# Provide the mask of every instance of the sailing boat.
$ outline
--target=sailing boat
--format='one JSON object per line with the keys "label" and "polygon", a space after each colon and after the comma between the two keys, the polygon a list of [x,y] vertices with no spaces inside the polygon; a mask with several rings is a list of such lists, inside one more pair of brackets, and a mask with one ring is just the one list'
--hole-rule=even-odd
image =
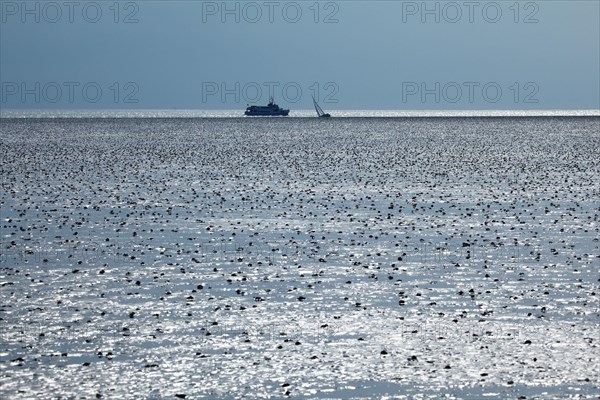
{"label": "sailing boat", "polygon": [[314,106],[317,112],[318,117],[328,118],[332,116],[328,113],[325,113],[321,107],[318,104],[313,95],[313,100]]}

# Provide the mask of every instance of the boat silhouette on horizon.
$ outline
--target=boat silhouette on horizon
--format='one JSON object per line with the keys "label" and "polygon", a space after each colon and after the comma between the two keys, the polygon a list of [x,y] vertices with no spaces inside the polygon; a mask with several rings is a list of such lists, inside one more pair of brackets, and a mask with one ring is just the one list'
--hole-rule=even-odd
{"label": "boat silhouette on horizon", "polygon": [[267,106],[250,106],[246,108],[245,115],[248,116],[288,116],[290,109],[284,109],[280,107],[274,102],[273,97],[271,97],[269,102]]}
{"label": "boat silhouette on horizon", "polygon": [[314,97],[313,95],[312,97],[314,106],[316,111],[317,111],[318,117],[323,118],[329,118],[332,116],[328,113],[325,113],[321,107],[319,106]]}

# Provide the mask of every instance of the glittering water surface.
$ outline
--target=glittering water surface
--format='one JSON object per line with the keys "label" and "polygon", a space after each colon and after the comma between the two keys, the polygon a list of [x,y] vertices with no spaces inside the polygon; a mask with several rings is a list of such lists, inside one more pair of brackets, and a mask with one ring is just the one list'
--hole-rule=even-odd
{"label": "glittering water surface", "polygon": [[472,118],[427,118],[253,119],[243,118],[1,119],[2,171],[1,214],[0,397],[7,398],[227,398],[427,398],[445,395],[449,398],[597,398],[599,391],[599,271],[600,119],[596,117]]}
{"label": "glittering water surface", "polygon": [[[0,117],[11,118],[236,118],[243,117],[245,108],[230,110],[152,109],[64,110],[42,110],[30,109],[20,110],[16,109],[0,110]],[[331,110],[327,105],[323,106],[336,118],[359,118],[366,117],[373,118],[428,117],[552,117],[585,117],[600,116],[600,110],[517,110]],[[291,109],[289,118],[313,118],[317,115],[314,109],[307,110],[303,109]],[[257,117],[247,117],[251,119]]]}

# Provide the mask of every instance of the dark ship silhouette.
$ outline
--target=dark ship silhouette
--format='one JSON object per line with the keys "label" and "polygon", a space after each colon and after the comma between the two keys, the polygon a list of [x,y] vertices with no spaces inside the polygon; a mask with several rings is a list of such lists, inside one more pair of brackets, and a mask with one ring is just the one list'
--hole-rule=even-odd
{"label": "dark ship silhouette", "polygon": [[275,104],[272,97],[271,97],[269,102],[267,106],[250,106],[246,109],[245,114],[247,116],[288,116],[290,109],[284,109]]}

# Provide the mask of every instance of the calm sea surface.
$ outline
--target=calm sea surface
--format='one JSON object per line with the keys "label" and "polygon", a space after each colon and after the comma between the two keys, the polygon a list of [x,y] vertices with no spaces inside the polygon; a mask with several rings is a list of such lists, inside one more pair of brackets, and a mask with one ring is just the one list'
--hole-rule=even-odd
{"label": "calm sea surface", "polygon": [[115,398],[287,398],[472,397],[597,398],[600,368],[599,331],[600,116],[586,111],[570,116],[497,115],[492,117],[433,114],[416,118],[384,112],[365,118],[347,113],[345,118],[233,118],[229,115],[163,111],[130,113],[22,114],[3,111],[0,121],[1,168],[0,345],[0,398],[98,397]]}
{"label": "calm sea surface", "polygon": [[[109,118],[157,118],[231,118],[244,117],[243,110],[183,110],[179,109],[171,110],[125,110],[114,109],[112,110],[0,110],[0,117],[15,118],[79,118],[86,117]],[[484,117],[488,116],[503,117],[534,116],[600,116],[600,110],[331,110],[326,107],[335,118],[354,117]],[[291,110],[290,117],[315,118],[315,110]]]}

